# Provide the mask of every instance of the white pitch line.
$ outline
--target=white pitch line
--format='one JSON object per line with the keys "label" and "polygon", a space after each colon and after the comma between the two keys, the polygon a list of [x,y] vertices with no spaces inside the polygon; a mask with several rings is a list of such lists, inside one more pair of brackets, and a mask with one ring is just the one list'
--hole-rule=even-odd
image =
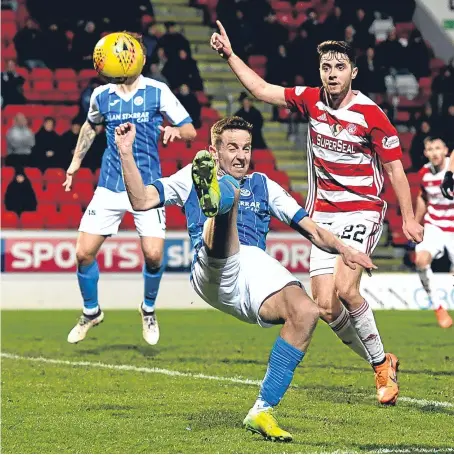
{"label": "white pitch line", "polygon": [[[77,361],[72,361],[57,359],[53,359],[41,357],[29,357],[21,356],[9,353],[0,353],[2,358],[60,365],[99,368],[120,371],[130,371],[151,374],[159,374],[177,377],[186,377],[194,379],[201,379],[249,385],[261,385],[262,380],[256,380],[238,377],[232,377],[214,376],[197,373],[187,373],[174,370],[163,369],[159,368],[139,367],[132,365],[122,365],[108,364],[99,362]],[[454,408],[454,403],[422,399],[418,399],[407,397],[399,397],[399,401],[405,402],[423,407],[428,406],[447,408]]]}
{"label": "white pitch line", "polygon": [[449,453],[454,453],[454,448],[433,449],[421,448],[417,447],[413,448],[412,446],[411,450],[387,448],[379,449],[370,453],[383,454],[397,454],[402,453],[429,454],[440,453],[444,454]]}

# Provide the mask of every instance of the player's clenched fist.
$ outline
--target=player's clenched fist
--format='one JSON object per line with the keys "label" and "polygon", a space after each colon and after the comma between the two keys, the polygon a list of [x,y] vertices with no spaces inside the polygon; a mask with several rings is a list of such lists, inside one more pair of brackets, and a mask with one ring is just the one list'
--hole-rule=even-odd
{"label": "player's clenched fist", "polygon": [[230,41],[222,24],[218,19],[216,23],[219,29],[220,34],[216,32],[211,35],[210,44],[213,50],[217,51],[222,58],[228,59],[233,53]]}
{"label": "player's clenched fist", "polygon": [[118,125],[115,129],[115,141],[121,153],[132,153],[132,145],[133,145],[136,133],[136,126],[132,123],[129,122]]}

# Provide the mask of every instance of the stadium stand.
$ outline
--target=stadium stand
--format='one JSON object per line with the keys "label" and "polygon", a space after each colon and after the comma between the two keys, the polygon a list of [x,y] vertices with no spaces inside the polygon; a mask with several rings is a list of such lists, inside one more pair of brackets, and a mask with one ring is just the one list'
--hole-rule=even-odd
{"label": "stadium stand", "polygon": [[[257,73],[266,78],[274,77],[270,69],[278,67],[283,79],[275,82],[291,85],[318,85],[316,46],[323,39],[347,39],[357,50],[359,73],[368,77],[359,77],[354,86],[371,96],[393,120],[399,132],[404,152],[403,162],[412,186],[412,194],[417,195],[418,182],[413,176],[424,163],[420,141],[428,134],[421,130],[421,123],[427,122],[433,130],[445,137],[451,149],[454,145],[454,68],[435,56],[411,20],[415,1],[388,1],[312,0],[308,1],[264,0],[234,3],[227,0],[158,0],[151,2],[133,2],[127,23],[109,7],[107,0],[99,0],[95,9],[85,1],[71,2],[70,11],[56,0],[51,0],[45,12],[37,0],[18,0],[16,10],[2,9],[2,202],[8,185],[20,173],[30,182],[38,201],[37,212],[13,213],[2,208],[2,228],[75,228],[95,188],[99,172],[103,132],[99,132],[98,150],[88,152],[86,167],[78,173],[73,193],[64,193],[61,186],[65,174],[64,163],[56,168],[46,168],[33,160],[34,151],[15,160],[11,157],[15,152],[8,143],[8,132],[13,125],[17,114],[24,114],[35,136],[47,116],[56,119],[55,130],[60,137],[71,128],[71,121],[84,121],[86,101],[99,81],[91,65],[89,51],[100,37],[118,28],[142,31],[149,47],[150,63],[144,69],[145,74],[165,80],[166,68],[184,68],[174,90],[178,96],[184,83],[199,104],[200,120],[197,140],[194,144],[175,143],[160,149],[163,174],[168,175],[190,162],[196,150],[207,147],[210,125],[231,110],[242,89],[235,77],[209,48],[208,39],[217,17],[222,20],[231,37],[235,39],[234,48]],[[272,110],[268,106],[256,104],[264,119],[263,134],[268,148],[254,150],[252,166],[254,170],[266,173],[302,201],[307,187],[305,148],[303,139],[304,120],[284,109]],[[382,238],[382,245],[406,246],[403,234],[395,196],[387,180],[383,193],[389,204],[387,219],[390,235]],[[184,229],[185,220],[181,210],[170,208],[167,217],[169,229]],[[66,157],[62,160],[69,165],[71,150],[53,151]],[[129,216],[120,225],[125,229],[135,228]],[[286,229],[282,224],[272,223],[272,230]],[[107,22],[102,17],[107,9],[112,15]],[[62,55],[59,64],[55,65],[55,55]],[[55,40],[61,44],[44,45]]]}

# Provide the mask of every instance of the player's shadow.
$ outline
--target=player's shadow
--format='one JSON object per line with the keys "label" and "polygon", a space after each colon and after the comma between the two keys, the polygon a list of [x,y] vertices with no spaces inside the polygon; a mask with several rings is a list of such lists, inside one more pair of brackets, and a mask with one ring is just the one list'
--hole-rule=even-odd
{"label": "player's shadow", "polygon": [[82,349],[79,351],[81,354],[94,355],[100,355],[104,352],[123,351],[134,351],[140,354],[145,357],[151,358],[155,357],[160,353],[168,349],[161,347],[148,346],[129,344],[117,344],[113,345],[101,345],[91,349]]}
{"label": "player's shadow", "polygon": [[454,410],[439,406],[430,405],[426,405],[419,408],[418,409],[423,412],[434,413],[444,414],[447,415],[454,416]]}

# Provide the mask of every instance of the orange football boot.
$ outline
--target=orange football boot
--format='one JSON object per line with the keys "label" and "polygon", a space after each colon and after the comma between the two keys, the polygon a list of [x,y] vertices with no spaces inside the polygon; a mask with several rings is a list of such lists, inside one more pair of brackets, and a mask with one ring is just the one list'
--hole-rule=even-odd
{"label": "orange football boot", "polygon": [[447,310],[442,307],[439,307],[435,312],[436,317],[439,325],[442,328],[448,328],[452,326],[453,322],[451,317],[447,311]]}
{"label": "orange football boot", "polygon": [[377,398],[380,404],[391,405],[395,405],[399,394],[399,388],[397,378],[397,373],[399,365],[398,359],[394,354],[386,353],[386,358],[383,364],[374,367],[377,392]]}

